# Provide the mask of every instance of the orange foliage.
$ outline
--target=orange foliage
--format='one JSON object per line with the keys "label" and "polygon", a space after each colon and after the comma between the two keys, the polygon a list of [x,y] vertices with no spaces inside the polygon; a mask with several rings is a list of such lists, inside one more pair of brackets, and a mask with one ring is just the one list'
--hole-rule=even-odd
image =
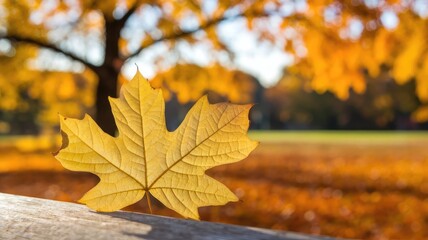
{"label": "orange foliage", "polygon": [[213,92],[225,97],[232,102],[237,103],[249,103],[253,101],[254,92],[258,86],[256,80],[249,75],[241,72],[228,69],[220,65],[213,65],[206,67],[190,64],[186,65],[178,65],[163,72],[158,73],[151,82],[152,86],[156,88],[162,88],[165,99],[169,101],[172,93],[176,94],[177,98],[180,103],[194,102],[201,96],[210,92]]}
{"label": "orange foliage", "polygon": [[[412,9],[412,3],[405,3],[401,1],[393,1],[383,4],[379,4],[373,7],[368,7],[362,3],[358,3],[351,6],[347,3],[341,3],[329,1],[322,1],[309,4],[307,10],[301,13],[300,21],[295,21],[285,18],[282,25],[286,29],[295,29],[300,36],[291,40],[294,46],[306,48],[306,53],[302,55],[296,54],[296,62],[289,72],[303,76],[311,82],[311,87],[320,93],[330,90],[338,97],[342,99],[348,99],[350,89],[362,94],[365,90],[366,69],[370,78],[378,78],[385,72],[380,69],[390,69],[390,75],[398,84],[403,84],[411,80],[416,80],[416,94],[423,104],[428,104],[428,66],[425,62],[428,57],[428,46],[426,42],[428,35],[428,18],[417,14]],[[394,13],[398,21],[398,26],[391,28],[386,27],[388,23],[378,18],[385,12],[395,8]],[[359,22],[361,32],[356,37],[352,35],[350,24],[355,21]],[[326,22],[326,11],[331,13],[336,10],[334,17]],[[290,50],[295,52],[295,48]]]}
{"label": "orange foliage", "polygon": [[[428,193],[428,181],[425,171],[428,165],[428,151],[425,141],[408,139],[408,141],[385,143],[363,143],[350,140],[342,143],[299,142],[275,143],[263,142],[253,155],[241,163],[215,168],[207,174],[217,178],[231,188],[240,198],[241,202],[229,204],[224,207],[208,207],[200,209],[201,218],[205,220],[333,236],[363,239],[427,239],[428,229],[424,227],[428,209],[428,204],[425,199]],[[49,153],[28,153],[24,155],[11,148],[3,148],[0,158],[0,191],[10,193],[48,198],[67,201],[75,201],[98,182],[97,178],[89,174],[64,171]],[[153,213],[173,216],[178,216],[155,201]],[[127,208],[126,210],[148,212],[147,203],[141,202]]]}
{"label": "orange foliage", "polygon": [[[49,5],[44,1],[15,1],[7,0],[2,2],[7,17],[0,20],[6,26],[7,34],[30,38],[34,40],[61,45],[49,38],[65,25],[73,30],[64,39],[72,35],[89,36],[94,37],[103,45],[108,36],[104,36],[106,24],[120,20],[128,10],[136,10],[133,14],[140,22],[145,16],[142,12],[147,11],[154,19],[151,27],[140,25],[141,34],[120,34],[121,30],[134,30],[121,27],[113,39],[118,45],[118,56],[106,59],[102,66],[112,68],[118,73],[122,65],[129,57],[137,54],[136,49],[145,49],[157,42],[163,42],[172,51],[178,46],[177,42],[186,42],[191,46],[197,42],[206,42],[217,52],[229,51],[227,42],[223,42],[216,25],[236,13],[246,21],[248,30],[252,31],[261,41],[270,41],[293,55],[295,61],[289,72],[303,76],[310,81],[310,86],[318,92],[331,91],[342,99],[348,98],[350,89],[358,93],[365,92],[366,70],[371,78],[377,78],[382,73],[381,69],[388,68],[392,77],[399,83],[405,83],[416,78],[417,89],[416,93],[422,102],[428,104],[428,66],[425,62],[428,57],[428,49],[426,42],[428,31],[427,17],[417,9],[416,1],[375,1],[374,3],[365,1],[282,1],[273,0],[253,1],[227,0],[211,1],[212,7],[207,7],[209,1],[195,1],[191,0],[175,1],[164,0],[158,1],[116,0],[94,1],[58,1]],[[215,90],[235,100],[247,101],[240,98],[241,93],[231,93],[222,86],[213,86],[219,81],[228,81],[229,75],[216,65],[209,66],[201,73],[190,73],[184,70],[181,61],[176,61],[178,70],[173,72],[182,72],[186,76],[178,76],[169,70],[159,74],[185,78],[194,77],[201,80],[185,80],[195,86],[195,92],[184,86],[183,80],[169,81],[168,88],[176,93],[180,102],[193,101],[206,92]],[[268,15],[278,20],[281,29],[277,29],[270,24]],[[171,63],[171,58],[162,56],[159,65],[159,70],[164,63]],[[8,92],[13,90],[10,84],[0,83],[0,86]],[[19,105],[15,100],[5,100],[9,108]],[[196,30],[185,26],[190,25],[202,28],[195,34],[184,34]],[[383,19],[386,12],[393,16],[387,20]],[[55,25],[60,16],[64,24]],[[72,19],[69,15],[78,14],[77,19]],[[389,26],[393,22],[396,17],[397,26]],[[80,56],[81,48],[74,51]],[[63,97],[67,97],[67,93],[62,92]],[[123,24],[117,21],[117,27]],[[214,77],[216,73],[220,78]],[[81,60],[84,64],[86,59]]]}
{"label": "orange foliage", "polygon": [[15,48],[14,57],[0,56],[0,63],[1,67],[0,76],[0,109],[6,111],[30,111],[32,106],[29,105],[29,100],[37,100],[41,108],[38,116],[38,122],[49,126],[56,125],[58,121],[58,112],[76,117],[80,117],[92,107],[94,103],[94,95],[96,83],[96,78],[93,73],[87,70],[81,73],[43,71],[32,69],[25,64],[29,61],[37,56],[37,48],[29,45],[21,45]]}

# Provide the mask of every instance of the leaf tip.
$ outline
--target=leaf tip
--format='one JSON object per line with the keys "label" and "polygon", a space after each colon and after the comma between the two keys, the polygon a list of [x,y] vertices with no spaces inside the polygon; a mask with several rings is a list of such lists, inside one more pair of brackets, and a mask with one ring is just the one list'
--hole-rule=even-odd
{"label": "leaf tip", "polygon": [[67,117],[63,116],[62,114],[58,113],[58,118],[59,116],[60,121],[62,120],[66,121],[64,120],[67,120]]}
{"label": "leaf tip", "polygon": [[252,140],[253,144],[254,144],[254,148],[258,147],[260,144],[260,142],[258,141]]}
{"label": "leaf tip", "polygon": [[[114,103],[115,98],[114,98],[110,96],[108,96],[108,100],[111,105],[112,103],[113,101]],[[122,90],[121,93],[122,95]]]}
{"label": "leaf tip", "polygon": [[137,65],[137,70],[134,77],[145,79],[138,67]]}
{"label": "leaf tip", "polygon": [[255,103],[251,103],[249,104],[244,105],[250,110],[257,104]]}
{"label": "leaf tip", "polygon": [[210,102],[208,98],[208,95],[206,94],[202,96],[198,101],[205,102],[209,104],[210,104]]}

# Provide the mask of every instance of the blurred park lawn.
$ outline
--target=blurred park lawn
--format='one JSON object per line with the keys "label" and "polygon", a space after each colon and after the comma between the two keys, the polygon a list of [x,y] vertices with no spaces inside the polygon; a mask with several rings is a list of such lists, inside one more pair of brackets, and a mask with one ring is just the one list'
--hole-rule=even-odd
{"label": "blurred park lawn", "polygon": [[[241,162],[212,169],[208,173],[229,187],[239,196],[241,202],[231,203],[222,207],[206,207],[200,209],[202,219],[205,220],[341,237],[372,239],[428,239],[428,185],[428,176],[425,172],[428,167],[428,132],[341,132],[316,131],[298,132],[251,131],[250,137],[261,142],[259,147],[246,159]],[[98,181],[94,175],[67,171],[55,160],[51,153],[55,151],[53,145],[61,143],[59,137],[38,137],[0,137],[0,192],[75,202]],[[155,201],[154,214],[180,217]],[[143,200],[125,209],[131,211],[148,212],[146,201]]]}

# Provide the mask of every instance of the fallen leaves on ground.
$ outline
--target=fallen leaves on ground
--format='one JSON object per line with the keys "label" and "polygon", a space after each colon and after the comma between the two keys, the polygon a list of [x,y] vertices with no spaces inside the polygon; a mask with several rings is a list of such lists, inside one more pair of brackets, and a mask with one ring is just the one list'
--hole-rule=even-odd
{"label": "fallen leaves on ground", "polygon": [[[409,144],[403,143],[395,144],[349,144],[301,142],[297,143],[262,143],[245,161],[212,169],[208,173],[228,186],[241,200],[236,203],[230,203],[222,207],[204,207],[199,210],[202,220],[300,232],[358,239],[428,239],[427,219],[428,210],[428,176],[425,172],[428,167],[428,149],[424,141],[416,142]],[[0,173],[0,192],[75,202],[98,182],[97,176],[91,174],[65,171],[48,152],[20,154],[17,150],[0,148],[0,167],[9,166],[12,171]],[[154,200],[153,205],[153,213],[172,216],[180,216]],[[141,201],[124,209],[139,212],[148,212],[148,207],[146,201]],[[28,167],[20,171],[18,165],[22,167],[21,161],[26,162]],[[48,165],[57,166],[54,170],[48,170]]]}

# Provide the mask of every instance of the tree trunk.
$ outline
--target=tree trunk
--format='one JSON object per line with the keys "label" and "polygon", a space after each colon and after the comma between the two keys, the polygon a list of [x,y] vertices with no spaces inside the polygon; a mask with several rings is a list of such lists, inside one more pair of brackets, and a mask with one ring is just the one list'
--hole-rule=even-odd
{"label": "tree trunk", "polygon": [[114,68],[102,67],[96,73],[99,79],[96,94],[96,99],[95,108],[96,106],[95,115],[95,119],[97,123],[103,131],[113,136],[114,136],[117,129],[111,110],[111,107],[109,102],[108,97],[117,97],[118,73]]}
{"label": "tree trunk", "polygon": [[119,56],[119,49],[118,42],[120,38],[120,32],[125,22],[126,21],[118,21],[109,19],[105,17],[105,58],[102,66],[95,70],[99,80],[96,95],[96,121],[103,131],[113,136],[115,135],[117,128],[111,111],[111,107],[109,102],[108,97],[117,97],[117,93],[118,77],[123,63]]}

